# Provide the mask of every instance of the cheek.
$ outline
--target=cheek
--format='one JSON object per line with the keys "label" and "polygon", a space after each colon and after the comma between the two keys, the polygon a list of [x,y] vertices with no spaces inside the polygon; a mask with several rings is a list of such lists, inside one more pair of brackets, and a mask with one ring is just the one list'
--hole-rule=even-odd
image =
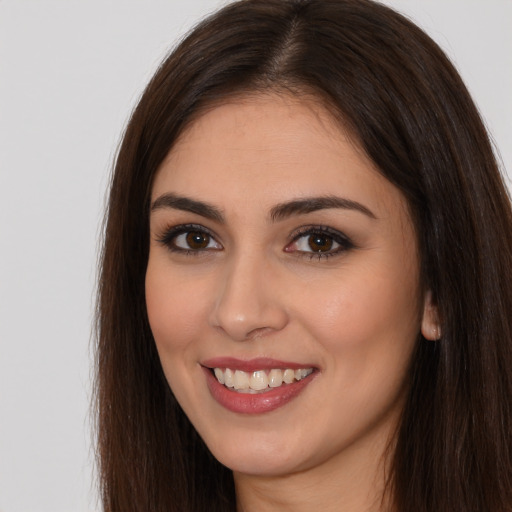
{"label": "cheek", "polygon": [[[146,295],[146,304],[149,322],[164,373],[168,383],[179,403],[183,406],[197,401],[196,390],[194,385],[199,375],[197,361],[194,357],[194,342],[201,338],[205,304],[203,293],[199,293],[198,287],[192,287],[177,275],[170,273],[167,267],[150,260],[146,275],[145,291]],[[191,412],[184,407],[187,414]]]}
{"label": "cheek", "polygon": [[145,288],[147,313],[152,332],[160,355],[184,351],[192,340],[197,337],[198,330],[202,324],[200,320],[204,315],[205,303],[204,294],[199,292],[200,286],[191,286],[168,272],[162,271],[157,263],[152,263],[151,259],[147,270]]}
{"label": "cheek", "polygon": [[325,393],[319,400],[326,422],[332,425],[330,443],[339,443],[338,433],[342,427],[349,437],[372,425],[394,408],[401,396],[408,366],[420,327],[418,297],[418,291],[413,280],[405,286],[392,275],[381,277],[377,273],[366,277],[358,276],[354,280],[348,279],[337,283],[336,290],[328,294],[318,291],[308,297],[308,303],[303,305],[303,319],[307,330],[322,348],[325,364],[325,379],[329,384],[329,389],[336,389],[336,393]]}
{"label": "cheek", "polygon": [[360,273],[347,273],[349,277],[335,281],[331,281],[328,286],[317,288],[305,298],[302,304],[302,317],[307,329],[324,348],[329,357],[342,359],[352,357],[352,370],[345,368],[346,371],[356,371],[358,359],[367,367],[371,360],[379,367],[386,364],[403,364],[403,354],[409,354],[420,330],[420,313],[419,294],[415,272],[407,273],[406,283],[398,270],[382,272],[366,270]]}

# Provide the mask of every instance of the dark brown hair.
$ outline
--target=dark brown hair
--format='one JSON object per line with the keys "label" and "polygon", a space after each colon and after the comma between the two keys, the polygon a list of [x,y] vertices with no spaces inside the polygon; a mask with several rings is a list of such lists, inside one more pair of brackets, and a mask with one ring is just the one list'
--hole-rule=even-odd
{"label": "dark brown hair", "polygon": [[459,76],[437,45],[410,21],[381,4],[366,0],[248,0],[230,4],[197,26],[165,60],[146,89],[127,126],[117,159],[110,192],[99,286],[97,376],[99,474],[105,512],[235,511],[232,474],[212,457],[177,404],[164,377],[147,320],[144,287],[149,244],[148,225],[148,202],[153,176],[181,132],[204,108],[232,95],[283,89],[290,94],[314,93],[337,116],[380,170],[405,195],[416,226],[424,285],[433,292],[442,324],[442,339],[436,343],[419,337],[411,365],[408,396],[397,435],[388,489],[398,512],[503,512],[512,510],[512,216],[510,202],[481,119]]}

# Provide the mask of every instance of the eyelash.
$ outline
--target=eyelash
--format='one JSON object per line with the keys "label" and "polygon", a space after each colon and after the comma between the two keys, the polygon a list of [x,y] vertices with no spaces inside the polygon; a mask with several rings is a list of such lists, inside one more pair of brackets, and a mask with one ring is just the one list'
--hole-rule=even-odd
{"label": "eyelash", "polygon": [[[301,227],[291,235],[291,240],[286,246],[284,252],[296,253],[297,257],[303,257],[311,260],[315,259],[320,260],[339,255],[355,247],[352,241],[345,234],[326,226],[315,225]],[[183,254],[187,256],[198,256],[203,254],[208,251],[217,250],[222,250],[222,247],[213,249],[209,248],[185,249],[176,245],[176,239],[181,235],[195,233],[205,235],[210,238],[209,243],[213,240],[219,245],[214,234],[202,225],[194,224],[186,224],[171,227],[165,230],[163,234],[156,240],[166,247],[172,252]],[[329,250],[329,252],[292,250],[287,250],[291,245],[297,243],[301,238],[313,236],[316,235],[326,236],[330,241],[340,245],[334,250]]]}
{"label": "eyelash", "polygon": [[[292,235],[292,239],[285,249],[286,252],[296,252],[298,256],[307,258],[310,260],[316,259],[318,260],[327,259],[334,256],[338,256],[356,247],[354,243],[344,234],[339,231],[326,226],[318,225],[314,225],[312,226],[305,226],[300,228]],[[304,237],[308,237],[318,235],[326,236],[340,246],[334,250],[327,252],[303,251],[286,251],[286,249]]]}
{"label": "eyelash", "polygon": [[[168,228],[161,236],[157,238],[157,241],[163,245],[172,252],[183,254],[187,256],[198,256],[207,251],[213,250],[208,248],[200,249],[186,249],[176,246],[175,243],[176,239],[181,235],[189,233],[195,233],[205,235],[211,239],[216,241],[215,235],[203,226],[196,224],[187,224],[183,225],[179,225]],[[217,251],[221,249],[213,249]]]}

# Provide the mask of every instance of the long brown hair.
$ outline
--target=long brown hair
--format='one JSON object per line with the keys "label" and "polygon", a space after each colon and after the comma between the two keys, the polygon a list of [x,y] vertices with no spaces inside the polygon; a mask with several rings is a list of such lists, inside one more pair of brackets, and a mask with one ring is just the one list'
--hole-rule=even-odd
{"label": "long brown hair", "polygon": [[232,473],[213,458],[179,407],[163,375],[146,315],[144,283],[148,254],[148,200],[154,174],[182,130],[205,107],[232,95],[255,92],[270,88],[294,94],[313,93],[341,120],[385,177],[403,192],[416,225],[424,286],[432,291],[442,323],[442,339],[435,343],[419,337],[410,369],[409,392],[392,456],[389,488],[396,511],[506,512],[512,510],[512,215],[510,201],[479,114],[458,74],[437,45],[411,22],[383,5],[369,0],[247,0],[230,4],[197,26],[161,65],[142,96],[128,124],[119,151],[111,186],[99,285],[97,366],[98,444],[99,474],[105,512],[235,511]]}

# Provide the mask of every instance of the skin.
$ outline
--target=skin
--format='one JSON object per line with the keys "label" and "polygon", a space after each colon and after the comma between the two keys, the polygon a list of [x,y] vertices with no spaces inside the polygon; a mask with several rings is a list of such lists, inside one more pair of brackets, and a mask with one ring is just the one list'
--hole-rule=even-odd
{"label": "skin", "polygon": [[[356,512],[385,509],[382,499],[386,457],[402,406],[407,368],[420,331],[428,338],[435,338],[435,309],[420,285],[416,237],[404,197],[377,170],[349,136],[315,99],[270,94],[236,99],[205,112],[181,135],[156,174],[152,191],[152,202],[169,193],[209,203],[223,215],[223,222],[172,207],[153,208],[150,218],[151,241],[146,280],[147,313],[165,374],[176,398],[216,458],[234,471],[239,511],[314,510]],[[229,412],[211,397],[200,362],[220,355],[245,359],[269,357],[317,368],[313,379],[295,399],[270,413],[251,415]],[[268,213],[277,205],[306,197],[334,196],[357,202],[369,211],[352,208],[327,208],[271,220]],[[330,257],[312,252],[309,236],[298,237],[297,230],[305,226],[325,226],[350,238],[352,245],[333,246]],[[169,228],[183,224],[201,225],[211,233],[206,249],[186,253],[186,235],[161,242]]]}

